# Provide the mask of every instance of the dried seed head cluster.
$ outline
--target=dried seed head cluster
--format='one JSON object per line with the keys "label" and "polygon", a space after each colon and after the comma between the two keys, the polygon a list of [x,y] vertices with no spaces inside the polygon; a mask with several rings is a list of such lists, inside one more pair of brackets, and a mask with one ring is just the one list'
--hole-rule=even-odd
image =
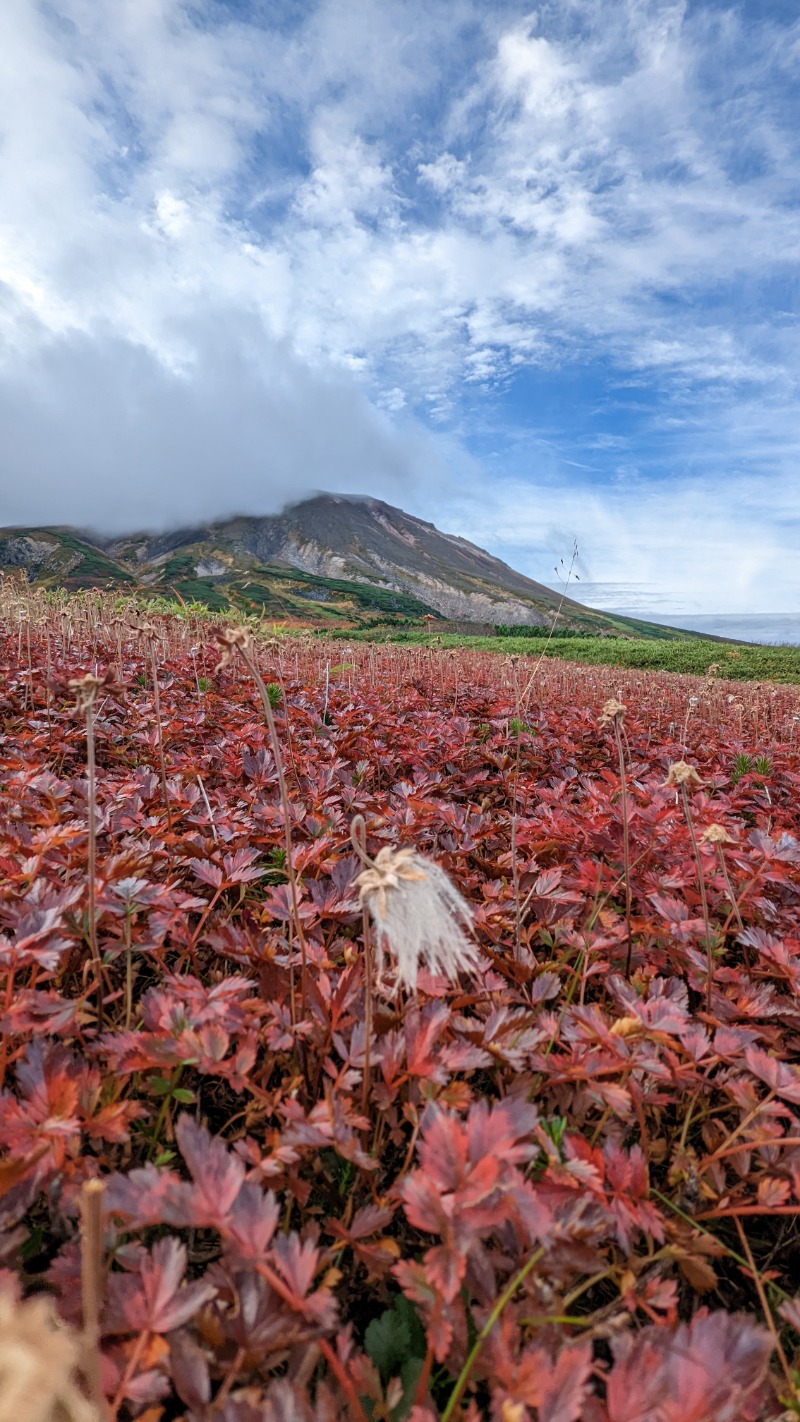
{"label": "dried seed head cluster", "polygon": [[113,670],[109,670],[101,678],[89,672],[82,677],[70,679],[67,684],[69,690],[74,694],[76,710],[84,712],[93,708],[96,702],[98,693],[101,689],[115,687],[117,683]]}
{"label": "dried seed head cluster", "polygon": [[723,826],[717,823],[712,823],[699,835],[700,841],[714,845],[728,843],[732,844],[736,842]]}
{"label": "dried seed head cluster", "polygon": [[703,783],[695,767],[682,760],[670,764],[664,786],[677,787],[685,786],[689,788],[699,787]]}
{"label": "dried seed head cluster", "polygon": [[603,706],[600,721],[600,725],[604,727],[621,720],[624,716],[627,710],[627,706],[616,698],[611,698],[605,702]]}
{"label": "dried seed head cluster", "polygon": [[360,873],[356,881],[361,902],[367,901],[370,907],[374,907],[376,917],[382,921],[386,918],[388,892],[401,887],[401,882],[420,881],[427,876],[416,867],[417,853],[411,848],[396,850],[385,846],[378,853],[371,866]]}
{"label": "dried seed head cluster", "polygon": [[6,1290],[0,1296],[0,1422],[95,1422],[99,1422],[98,1414],[80,1389],[78,1379],[82,1350],[81,1341],[73,1331],[56,1321],[50,1301],[41,1296],[20,1303]]}
{"label": "dried seed head cluster", "polygon": [[132,620],[130,624],[130,629],[138,635],[147,638],[153,638],[158,636],[158,628],[153,624],[145,620]]}
{"label": "dried seed head cluster", "polygon": [[367,906],[376,930],[377,968],[379,984],[383,977],[384,951],[388,950],[395,962],[398,984],[415,991],[419,965],[434,973],[441,973],[454,981],[462,971],[472,972],[478,965],[478,946],[465,934],[472,926],[471,910],[439,865],[409,848],[398,850],[384,847],[355,880],[361,902]]}
{"label": "dried seed head cluster", "polygon": [[239,626],[220,629],[215,632],[215,639],[220,648],[220,660],[215,670],[218,672],[228,666],[238,649],[243,655],[248,655],[252,646],[252,634],[246,626]]}

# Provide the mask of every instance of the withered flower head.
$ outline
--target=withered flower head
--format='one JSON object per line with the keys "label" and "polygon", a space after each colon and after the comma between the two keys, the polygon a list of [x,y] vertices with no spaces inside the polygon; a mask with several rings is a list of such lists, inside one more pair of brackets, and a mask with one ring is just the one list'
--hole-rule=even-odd
{"label": "withered flower head", "polygon": [[19,1303],[7,1289],[0,1297],[0,1379],[3,1385],[0,1400],[0,1422],[50,1422],[53,1418],[65,1422],[100,1422],[97,1410],[87,1399],[79,1382],[84,1351],[82,1341],[73,1330],[57,1322],[51,1302],[41,1295]]}
{"label": "withered flower head", "polygon": [[703,783],[696,769],[684,760],[681,760],[670,764],[664,785],[674,787],[687,786],[688,788],[699,787]]}
{"label": "withered flower head", "polygon": [[247,655],[252,647],[252,635],[246,625],[219,629],[215,633],[215,639],[220,648],[220,660],[215,670],[218,672],[228,666],[237,650],[241,651],[243,655]]}
{"label": "withered flower head", "polygon": [[84,712],[94,707],[98,692],[104,688],[114,688],[118,686],[113,669],[108,669],[101,678],[89,672],[82,677],[70,679],[67,683],[68,689],[74,694],[76,709]]}
{"label": "withered flower head", "polygon": [[383,920],[386,916],[388,891],[399,888],[401,880],[406,882],[423,880],[426,876],[415,863],[418,858],[416,851],[410,848],[395,850],[385,845],[378,853],[370,868],[363,870],[355,880],[361,902],[367,902],[369,907],[374,910],[376,918]]}
{"label": "withered flower head", "polygon": [[610,698],[603,706],[600,721],[600,726],[606,726],[615,723],[623,718],[627,710],[627,706],[616,698]]}
{"label": "withered flower head", "polygon": [[410,848],[395,850],[385,845],[354,881],[361,901],[368,909],[376,930],[377,983],[382,987],[384,950],[388,949],[395,962],[397,978],[396,986],[402,985],[413,991],[416,987],[418,969],[421,964],[433,973],[442,973],[454,981],[460,972],[474,970],[478,962],[477,946],[464,932],[472,927],[472,915],[468,906],[439,865]]}
{"label": "withered flower head", "polygon": [[140,636],[149,638],[158,636],[158,628],[153,624],[143,619],[141,620],[132,620],[130,624],[130,629]]}
{"label": "withered flower head", "polygon": [[736,842],[723,826],[717,823],[712,823],[701,833],[699,837],[701,841],[711,844],[735,843]]}

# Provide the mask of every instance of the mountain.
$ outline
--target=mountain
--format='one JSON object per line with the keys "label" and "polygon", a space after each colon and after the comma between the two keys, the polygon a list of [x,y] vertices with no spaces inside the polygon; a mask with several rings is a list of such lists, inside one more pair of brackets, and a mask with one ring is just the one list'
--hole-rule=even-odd
{"label": "mountain", "polygon": [[376,498],[320,494],[267,517],[244,516],[166,533],[144,533],[112,538],[65,528],[0,528],[0,571],[23,569],[30,582],[67,588],[110,587],[201,601],[214,608],[232,607],[317,626],[346,626],[391,615],[418,619],[428,614],[458,621],[548,626],[559,607],[558,625],[582,630],[630,632],[648,625],[650,635],[670,636],[671,631],[589,609],[516,571],[464,538],[449,534]]}

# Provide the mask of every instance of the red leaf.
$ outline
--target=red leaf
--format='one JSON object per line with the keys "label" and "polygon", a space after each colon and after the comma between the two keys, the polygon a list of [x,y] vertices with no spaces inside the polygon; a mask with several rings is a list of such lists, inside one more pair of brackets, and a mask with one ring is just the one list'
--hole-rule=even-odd
{"label": "red leaf", "polygon": [[175,1133],[177,1142],[192,1177],[192,1186],[182,1185],[174,1190],[171,1197],[176,1210],[183,1213],[183,1222],[196,1227],[225,1229],[245,1178],[245,1168],[240,1159],[229,1152],[223,1141],[195,1123],[192,1117],[185,1113],[179,1118]]}
{"label": "red leaf", "polygon": [[800,1073],[785,1063],[774,1058],[755,1046],[746,1048],[745,1059],[748,1067],[752,1073],[767,1084],[778,1096],[795,1104],[800,1104]]}
{"label": "red leaf", "polygon": [[151,1253],[141,1252],[138,1274],[111,1274],[108,1283],[108,1306],[103,1321],[103,1331],[108,1334],[138,1332],[167,1333],[186,1324],[206,1302],[215,1296],[216,1290],[212,1285],[200,1282],[182,1285],[186,1264],[186,1249],[177,1239],[167,1238],[156,1242]]}

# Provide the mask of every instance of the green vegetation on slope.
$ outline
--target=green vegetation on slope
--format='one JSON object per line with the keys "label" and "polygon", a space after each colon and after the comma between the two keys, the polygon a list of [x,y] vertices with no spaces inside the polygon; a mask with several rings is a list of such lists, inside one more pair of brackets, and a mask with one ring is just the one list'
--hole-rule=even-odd
{"label": "green vegetation on slope", "polygon": [[[520,636],[474,637],[449,635],[433,636],[426,632],[403,630],[389,633],[382,639],[409,644],[450,647],[461,646],[505,654],[518,654],[534,660],[543,655],[583,664],[613,666],[630,669],[657,670],[704,675],[714,666],[713,675],[736,680],[759,680],[792,683],[800,683],[800,647],[780,647],[749,644],[728,644],[690,636],[675,640],[657,640],[604,637],[555,637],[549,641]],[[346,633],[364,640],[377,639],[380,633]]]}

